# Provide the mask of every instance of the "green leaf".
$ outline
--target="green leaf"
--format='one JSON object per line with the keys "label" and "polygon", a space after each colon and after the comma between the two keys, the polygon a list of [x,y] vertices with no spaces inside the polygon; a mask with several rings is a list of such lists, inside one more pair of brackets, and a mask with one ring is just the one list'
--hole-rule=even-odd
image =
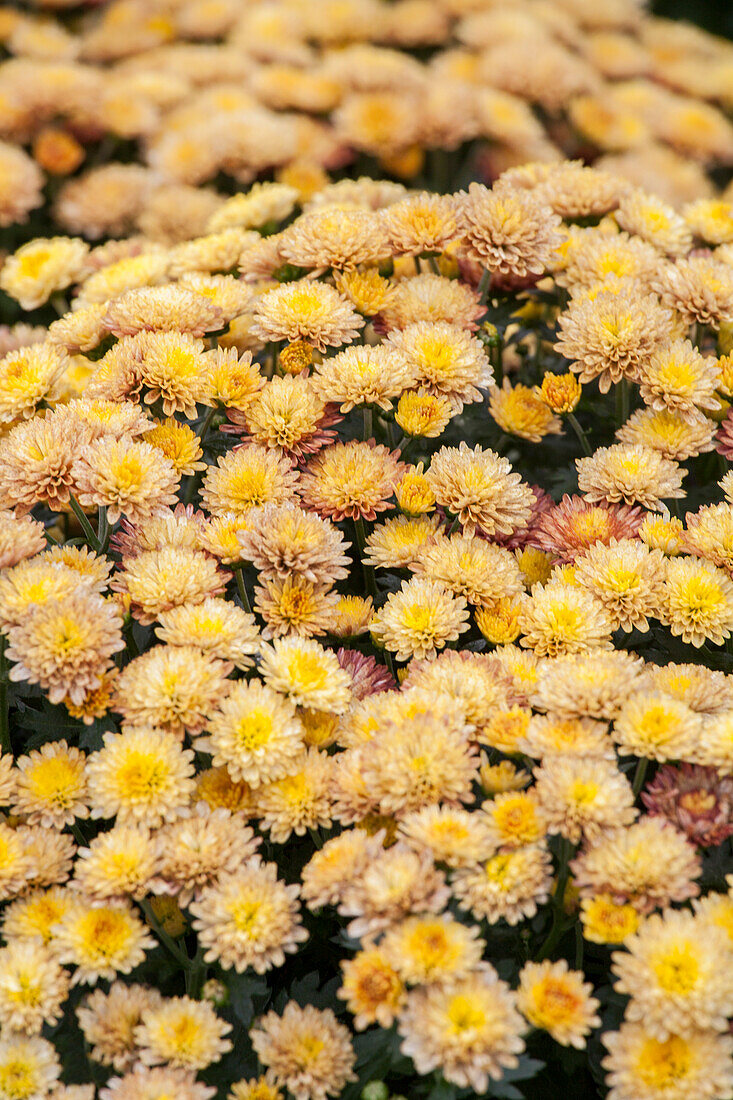
{"label": "green leaf", "polygon": [[227,976],[226,983],[229,994],[229,1000],[232,1010],[237,1018],[245,1027],[249,1027],[255,1015],[254,997],[267,996],[268,988],[267,983],[255,977],[244,974],[234,974]]}

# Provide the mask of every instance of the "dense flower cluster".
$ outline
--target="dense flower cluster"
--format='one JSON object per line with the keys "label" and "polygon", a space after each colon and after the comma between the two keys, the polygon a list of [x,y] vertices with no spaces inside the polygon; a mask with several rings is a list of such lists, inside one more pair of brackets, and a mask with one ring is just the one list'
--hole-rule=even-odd
{"label": "dense flower cluster", "polygon": [[[475,0],[267,0],[115,0],[67,21],[65,0],[48,0],[46,13],[0,9],[0,223],[45,216],[48,236],[16,237],[0,269],[0,287],[23,319],[0,335],[0,1100],[389,1100],[459,1100],[475,1093],[533,1097],[568,1073],[614,1100],[729,1100],[733,1095],[733,264],[733,193],[716,193],[709,170],[733,163],[730,46],[688,28],[645,17],[635,1],[497,4]],[[448,153],[463,162],[464,190],[435,177]],[[96,141],[108,150],[93,167],[83,160]]]}

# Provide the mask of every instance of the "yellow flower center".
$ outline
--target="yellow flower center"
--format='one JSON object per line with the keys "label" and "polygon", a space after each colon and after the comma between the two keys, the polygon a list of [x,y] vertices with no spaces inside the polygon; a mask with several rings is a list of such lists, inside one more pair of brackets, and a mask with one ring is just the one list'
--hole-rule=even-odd
{"label": "yellow flower center", "polygon": [[165,771],[160,760],[156,757],[139,751],[129,753],[118,769],[116,777],[116,785],[125,801],[148,800],[162,789],[166,778]]}
{"label": "yellow flower center", "polygon": [[672,994],[688,994],[696,987],[700,975],[699,964],[691,943],[686,942],[683,944],[675,945],[659,957],[653,966],[654,973],[661,988],[666,992]]}
{"label": "yellow flower center", "polygon": [[0,1093],[9,1100],[22,1100],[35,1094],[38,1087],[38,1074],[36,1065],[23,1059],[20,1054],[15,1057],[11,1056],[4,1064],[0,1065]]}
{"label": "yellow flower center", "polygon": [[79,929],[87,956],[94,961],[105,961],[122,955],[126,950],[130,940],[131,930],[126,914],[113,912],[108,910],[90,910],[82,919]]}
{"label": "yellow flower center", "polygon": [[477,1005],[466,995],[458,994],[452,998],[449,1004],[447,1013],[450,1029],[455,1035],[463,1032],[479,1030],[485,1024],[485,1015]]}
{"label": "yellow flower center", "polygon": [[578,1018],[578,1012],[582,1005],[582,1000],[566,981],[559,977],[547,976],[532,991],[532,1012],[533,1022],[539,1027],[550,1028],[573,1021]]}
{"label": "yellow flower center", "polygon": [[247,750],[252,751],[267,745],[272,738],[274,729],[271,715],[262,710],[253,710],[236,725],[235,735],[238,745]]}
{"label": "yellow flower center", "polygon": [[52,251],[47,248],[39,248],[18,258],[18,274],[23,278],[36,279],[52,255]]}
{"label": "yellow flower center", "polygon": [[598,796],[599,790],[598,784],[593,782],[576,779],[571,785],[569,793],[570,798],[577,806],[588,806],[592,804]]}
{"label": "yellow flower center", "polygon": [[683,1081],[690,1071],[692,1061],[688,1041],[678,1036],[672,1036],[663,1042],[651,1038],[646,1041],[638,1055],[637,1072],[643,1083],[659,1095]]}
{"label": "yellow flower center", "polygon": [[41,760],[28,769],[26,776],[32,793],[38,800],[62,807],[70,806],[79,787],[79,775],[71,763],[62,756]]}

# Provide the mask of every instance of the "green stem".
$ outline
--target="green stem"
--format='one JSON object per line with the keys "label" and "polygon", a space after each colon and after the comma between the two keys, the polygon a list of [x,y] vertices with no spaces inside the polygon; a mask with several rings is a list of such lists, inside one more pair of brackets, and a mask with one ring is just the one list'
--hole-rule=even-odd
{"label": "green stem", "polygon": [[399,682],[397,677],[392,654],[389,650],[385,648],[384,652],[386,664],[391,675],[397,685]]}
{"label": "green stem", "polygon": [[96,551],[100,549],[100,544],[97,535],[78,501],[72,493],[69,497],[71,507],[80,524],[90,548]]}
{"label": "green stem", "polygon": [[366,441],[373,437],[373,416],[371,407],[364,405],[363,410],[363,440]]}
{"label": "green stem", "polygon": [[585,432],[578,421],[573,412],[568,412],[566,417],[577,437],[586,456],[591,456],[593,453],[589,443]]}
{"label": "green stem", "polygon": [[456,516],[448,532],[448,538],[456,531],[460,524],[460,520],[459,516]]}
{"label": "green stem", "polygon": [[616,385],[616,415],[617,427],[622,427],[626,422],[629,416],[630,404],[630,389],[628,380],[622,377]]}
{"label": "green stem", "polygon": [[440,275],[440,270],[435,256],[429,255],[427,259],[429,266],[434,274]]}
{"label": "green stem", "polygon": [[0,634],[0,747],[3,754],[12,754],[12,747],[10,738],[9,721],[8,686],[7,659],[5,653],[7,640],[4,634]]}
{"label": "green stem", "polygon": [[578,923],[575,929],[575,970],[581,970],[583,965],[584,949],[584,942],[581,925]]}
{"label": "green stem", "polygon": [[149,901],[143,899],[139,903],[149,925],[162,944],[163,944],[172,956],[188,970],[192,962],[187,954],[162,927],[156,917]]}
{"label": "green stem", "polygon": [[100,554],[106,553],[108,549],[111,533],[107,516],[107,508],[104,506],[100,506],[98,512],[98,519],[97,540],[99,544],[99,550]]}
{"label": "green stem", "polygon": [[123,631],[126,641],[126,645],[133,659],[140,655],[140,651],[133,634],[133,620],[131,616],[126,622]]}
{"label": "green stem", "polygon": [[491,274],[488,269],[484,269],[478,287],[479,298],[482,305],[486,304],[491,281]]}
{"label": "green stem", "polygon": [[634,797],[638,796],[643,786],[649,763],[648,758],[640,758],[637,763],[632,786]]}
{"label": "green stem", "polygon": [[201,427],[199,435],[199,445],[203,448],[205,439],[217,410],[217,406],[213,405],[207,412]]}
{"label": "green stem", "polygon": [[243,566],[240,564],[233,566],[233,571],[235,576],[238,592],[245,611],[252,615],[252,608],[249,600],[243,575]]}
{"label": "green stem", "polygon": [[186,969],[185,980],[186,994],[193,999],[199,999],[204,982],[207,968],[204,959],[204,953],[203,949],[199,944],[195,957],[189,961]]}
{"label": "green stem", "polygon": [[553,898],[553,922],[549,935],[537,955],[537,961],[541,961],[550,956],[557,946],[565,931],[564,906],[564,898],[569,878],[569,859],[574,849],[572,843],[563,837],[560,841],[558,858],[559,862],[557,882]]}
{"label": "green stem", "polygon": [[317,849],[321,849],[324,843],[319,830],[309,827],[308,832],[316,848]]}

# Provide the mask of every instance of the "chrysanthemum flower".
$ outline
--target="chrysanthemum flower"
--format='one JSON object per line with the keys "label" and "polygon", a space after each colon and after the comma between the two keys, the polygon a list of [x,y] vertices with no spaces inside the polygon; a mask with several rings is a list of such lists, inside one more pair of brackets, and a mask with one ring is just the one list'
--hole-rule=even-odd
{"label": "chrysanthemum flower", "polygon": [[668,823],[656,817],[643,816],[627,828],[610,829],[591,845],[584,848],[571,863],[571,871],[582,898],[606,893],[618,904],[629,902],[640,912],[644,913],[697,896],[701,865],[695,849],[682,834]]}
{"label": "chrysanthemum flower", "polygon": [[478,928],[463,925],[447,913],[431,917],[410,917],[388,930],[380,944],[380,951],[407,985],[425,985],[461,980],[478,967],[485,945],[478,937]]}
{"label": "chrysanthemum flower", "polygon": [[566,960],[556,962],[526,963],[521,970],[517,1001],[518,1007],[530,1024],[548,1032],[554,1040],[562,1045],[583,1049],[586,1045],[586,1038],[592,1028],[598,1027],[601,1022],[597,1012],[601,1002],[590,995],[593,988],[591,984],[584,982],[582,971],[569,970]]}
{"label": "chrysanthemum flower", "polygon": [[324,584],[345,578],[348,574],[349,559],[345,552],[350,544],[345,542],[339,529],[329,520],[305,511],[294,503],[287,502],[282,504],[267,504],[248,512],[245,528],[238,535],[242,558],[255,566],[260,576],[286,579],[294,573],[314,583]]}
{"label": "chrysanthemum flower", "polygon": [[495,844],[484,816],[457,807],[433,804],[407,814],[401,820],[398,827],[399,837],[418,851],[427,850],[435,861],[453,867],[464,867],[486,859],[493,854]]}
{"label": "chrysanthemum flower", "polygon": [[215,1089],[193,1079],[189,1072],[164,1066],[148,1067],[138,1063],[135,1067],[123,1076],[109,1078],[106,1087],[100,1089],[100,1100],[138,1100],[142,1097],[154,1100],[161,1097],[175,1095],[177,1100],[211,1100],[215,1093]]}
{"label": "chrysanthemum flower", "polygon": [[445,322],[469,331],[476,331],[478,319],[484,314],[484,307],[480,304],[478,294],[472,287],[457,280],[427,272],[398,282],[388,300],[380,310],[377,322],[380,329],[401,329],[418,322],[438,323]]}
{"label": "chrysanthemum flower", "polygon": [[86,797],[85,756],[80,750],[69,746],[65,740],[45,743],[39,751],[34,751],[17,759],[17,775],[13,803],[13,813],[27,816],[28,824],[40,824],[48,828],[62,828],[78,819],[87,818],[89,812]]}
{"label": "chrysanthemum flower", "polygon": [[702,356],[689,341],[679,339],[670,341],[654,350],[648,359],[641,364],[639,371],[641,397],[648,405],[657,410],[674,409],[685,415],[694,415],[696,409],[715,409],[718,403],[715,397],[719,373],[717,358]]}
{"label": "chrysanthemum flower", "polygon": [[337,596],[337,602],[334,607],[333,618],[330,627],[330,632],[338,637],[347,638],[366,633],[373,617],[373,605],[371,597],[366,598],[353,595]]}
{"label": "chrysanthemum flower", "polygon": [[607,393],[611,385],[625,379],[636,380],[640,366],[668,337],[671,321],[671,312],[662,308],[654,295],[639,295],[638,288],[624,293],[602,292],[596,297],[579,296],[571,300],[569,307],[559,317],[559,338],[555,343],[556,351],[570,361],[571,369],[578,374],[582,384],[597,379],[601,393]]}
{"label": "chrysanthemum flower", "polygon": [[79,238],[55,237],[50,239],[38,238],[25,244],[5,260],[0,279],[0,285],[5,292],[18,301],[24,310],[32,310],[43,304],[55,292],[64,289],[77,280],[81,272],[89,246]]}
{"label": "chrysanthemum flower", "polygon": [[557,555],[560,561],[573,561],[579,553],[598,543],[608,544],[614,539],[630,539],[636,534],[643,517],[642,509],[604,502],[591,503],[578,496],[564,494],[561,502],[539,516],[532,532],[533,539],[545,550]]}
{"label": "chrysanthemum flower", "polygon": [[109,523],[115,523],[123,514],[134,524],[161,512],[163,508],[174,504],[181,475],[172,461],[157,448],[146,442],[104,436],[82,448],[72,466],[72,475],[80,504],[84,507],[107,507]]}
{"label": "chrysanthemum flower", "polygon": [[436,697],[434,711],[428,710],[430,698],[426,694],[424,711],[412,715],[409,710],[402,719],[391,720],[387,717],[376,735],[365,747],[361,757],[361,773],[378,813],[400,817],[427,805],[443,803],[450,805],[471,801],[472,783],[477,774],[478,762],[475,748],[468,739],[470,728],[463,721],[461,711],[450,713],[447,700]]}
{"label": "chrysanthemum flower", "polygon": [[679,314],[688,325],[695,323],[719,328],[722,322],[733,322],[733,272],[729,266],[711,256],[704,255],[677,259],[675,263],[668,264],[659,271],[652,282],[652,286],[665,306]]}
{"label": "chrysanthemum flower", "polygon": [[31,940],[48,944],[53,941],[55,928],[71,905],[74,897],[72,892],[58,886],[53,886],[48,889],[36,889],[11,902],[4,908],[2,929],[4,938],[9,942],[13,939],[22,940]]}
{"label": "chrysanthemum flower", "polygon": [[516,560],[509,551],[492,545],[485,540],[458,535],[447,538],[439,537],[421,545],[409,567],[414,571],[440,583],[472,604],[492,604],[499,598],[518,596],[523,590],[522,580]]}
{"label": "chrysanthemum flower", "polygon": [[309,909],[314,911],[326,905],[335,905],[340,899],[345,887],[367,867],[371,859],[383,849],[384,832],[371,836],[363,829],[344,830],[339,836],[327,840],[321,849],[317,849],[303,869],[301,877],[302,882],[301,895]]}
{"label": "chrysanthemum flower", "polygon": [[680,215],[673,207],[637,188],[621,198],[615,217],[622,229],[639,237],[669,256],[685,256],[692,248],[692,235],[690,231],[688,218]]}
{"label": "chrysanthemum flower", "polygon": [[519,619],[522,645],[533,649],[537,655],[555,657],[581,653],[596,648],[611,648],[612,623],[601,602],[588,592],[580,588],[554,583],[543,585],[533,585],[531,598],[523,604]]}
{"label": "chrysanthemum flower", "polygon": [[331,1009],[319,1010],[312,1006],[302,1008],[293,1001],[288,1001],[281,1016],[272,1010],[258,1020],[250,1032],[250,1039],[260,1062],[271,1070],[277,1082],[288,1090],[296,1100],[325,1100],[329,1096],[338,1096],[347,1083],[357,1079],[353,1071],[355,1055],[347,1028],[338,1022]]}
{"label": "chrysanthemum flower", "polygon": [[352,208],[326,207],[307,211],[282,232],[279,247],[284,260],[302,269],[311,269],[313,274],[320,274],[330,268],[338,270],[351,269],[361,264],[375,264],[391,254],[389,239],[381,220],[374,212]]}
{"label": "chrysanthemum flower", "polygon": [[289,697],[295,704],[319,710],[343,713],[348,707],[351,693],[350,689],[351,677],[340,665],[336,656],[312,639],[290,638],[277,639],[270,645],[262,647],[261,673],[266,683],[275,690]]}
{"label": "chrysanthemum flower", "polygon": [[385,345],[360,345],[347,348],[332,357],[324,359],[313,378],[313,385],[324,400],[339,404],[341,413],[346,413],[356,406],[363,404],[375,405],[386,411],[391,409],[393,400],[417,381],[417,367]]}
{"label": "chrysanthemum flower", "polygon": [[687,529],[684,534],[685,548],[698,557],[709,561],[714,565],[722,568],[730,574],[733,570],[733,507],[729,503],[721,503],[701,507],[697,513],[687,513],[686,517]]}
{"label": "chrysanthemum flower", "polygon": [[609,1086],[608,1100],[685,1100],[688,1096],[699,1100],[713,1100],[733,1094],[733,1040],[706,1030],[691,1032],[685,1036],[671,1035],[663,1041],[651,1034],[644,1023],[623,1022],[618,1031],[606,1031],[601,1038],[609,1052],[601,1063],[607,1074],[606,1079]]}
{"label": "chrysanthemum flower", "polygon": [[68,995],[69,985],[69,976],[46,946],[30,940],[11,940],[0,952],[0,1019],[4,1031],[35,1035],[40,1033],[44,1025],[54,1026],[62,1015],[62,1007]]}
{"label": "chrysanthemum flower", "polygon": [[[26,888],[31,889],[37,886],[48,886],[63,883],[69,879],[77,847],[74,838],[67,833],[47,829],[40,825],[36,826],[22,825],[15,829],[26,863]],[[15,860],[12,850],[12,846],[8,845],[6,850],[8,859],[8,872]]]}
{"label": "chrysanthemum flower", "polygon": [[733,1003],[733,994],[725,972],[733,951],[729,937],[722,928],[709,924],[700,936],[700,918],[686,911],[667,910],[663,915],[653,914],[644,921],[637,932],[624,941],[625,953],[614,952],[611,970],[617,977],[615,989],[632,997],[625,1014],[630,1022],[643,1022],[646,1029],[662,1042],[672,1034],[686,1035],[697,1030],[725,1031]]}
{"label": "chrysanthemum flower", "polygon": [[467,194],[458,195],[458,210],[459,226],[467,255],[491,272],[524,280],[529,275],[541,275],[551,263],[554,251],[561,241],[559,217],[537,196],[526,190],[507,186],[499,190],[492,191],[482,184],[471,183]]}
{"label": "chrysanthemum flower", "polygon": [[398,481],[395,488],[395,495],[398,506],[405,515],[414,516],[434,512],[436,503],[435,496],[428,480],[424,472],[424,463],[420,462],[417,466],[405,466],[406,471]]}
{"label": "chrysanthemum flower", "polygon": [[467,910],[478,920],[486,919],[491,925],[505,919],[511,926],[535,915],[538,907],[548,900],[552,887],[552,860],[544,842],[497,853],[481,864],[458,869],[453,875],[451,887],[460,909]]}
{"label": "chrysanthemum flower", "polygon": [[362,270],[353,269],[337,270],[333,272],[334,283],[341,294],[350,301],[358,313],[365,317],[374,317],[393,300],[396,286],[380,274],[378,268],[367,267]]}
{"label": "chrysanthemum flower", "polygon": [[421,255],[425,253],[441,252],[459,235],[455,205],[452,197],[428,193],[423,191],[408,197],[387,207],[382,214],[382,224],[386,231],[391,252],[396,255]]}
{"label": "chrysanthemum flower", "polygon": [[242,558],[237,535],[244,530],[246,520],[232,512],[224,512],[216,516],[208,517],[198,532],[196,541],[199,547],[214,555],[223,563],[229,564],[238,563]]}
{"label": "chrysanthemum flower", "polygon": [[185,605],[193,606],[222,593],[228,578],[214,558],[200,550],[167,546],[159,550],[144,551],[133,557],[126,557],[112,582],[112,588],[129,598],[132,615],[147,626],[157,620],[160,613]]}
{"label": "chrysanthemum flower", "polygon": [[111,656],[123,648],[122,618],[115,604],[80,585],[76,590],[57,600],[51,600],[37,607],[24,621],[9,628],[7,657],[15,663],[8,674],[11,681],[27,681],[40,684],[52,703],[59,703],[67,696],[77,704],[82,702],[87,692],[100,686],[102,677],[109,667]]}
{"label": "chrysanthemum flower", "polygon": [[295,953],[308,936],[300,921],[298,901],[299,886],[287,886],[277,878],[277,864],[263,862],[257,855],[241,865],[234,873],[222,875],[219,880],[201,889],[198,899],[190,905],[199,942],[204,949],[206,962],[218,962],[221,967],[242,973],[250,967],[261,974],[272,968],[284,965],[287,954]]}
{"label": "chrysanthemum flower", "polygon": [[157,873],[151,887],[153,892],[176,896],[180,906],[188,906],[194,896],[198,896],[202,889],[217,881],[221,875],[235,872],[242,862],[253,855],[260,842],[249,827],[245,825],[243,816],[222,807],[214,809],[199,800],[192,810],[184,810],[175,821],[163,827],[156,835],[160,848]]}
{"label": "chrysanthemum flower", "polygon": [[0,504],[26,512],[41,502],[56,511],[67,510],[70,492],[76,490],[73,468],[77,450],[87,442],[84,431],[74,431],[71,425],[62,423],[57,413],[18,423],[0,442],[1,467],[0,472]]}
{"label": "chrysanthemum flower", "polygon": [[444,876],[434,865],[432,858],[427,852],[415,852],[402,842],[398,842],[389,848],[374,854],[361,874],[348,882],[344,888],[339,914],[352,918],[347,928],[349,936],[360,937],[382,931],[412,913],[438,913],[444,911],[450,895]]}
{"label": "chrysanthemum flower", "polygon": [[91,904],[81,896],[68,910],[55,931],[54,944],[61,962],[76,967],[71,982],[72,986],[81,983],[95,985],[101,978],[112,982],[118,973],[127,974],[144,960],[146,951],[154,947],[157,943],[130,906],[125,904],[100,906]]}
{"label": "chrysanthemum flower", "polygon": [[235,781],[244,781],[251,786],[256,786],[295,772],[304,752],[303,729],[292,702],[261,682],[254,680],[248,683],[243,681],[235,683],[221,702],[218,711],[209,719],[207,737],[198,741],[198,748],[212,753],[214,766],[225,765]]}
{"label": "chrysanthemum flower", "polygon": [[289,460],[275,450],[254,444],[248,444],[228,452],[217,460],[217,466],[209,466],[205,476],[201,495],[204,506],[215,516],[227,512],[244,517],[251,508],[268,503],[282,503],[294,499],[298,477]]}
{"label": "chrysanthemum flower", "polygon": [[110,546],[124,558],[133,557],[143,552],[171,547],[194,549],[201,549],[203,545],[202,535],[205,529],[205,518],[201,512],[195,510],[193,505],[177,503],[175,509],[165,508],[153,516],[148,516],[135,523],[122,519],[119,529],[111,537]]}
{"label": "chrysanthemum flower", "polygon": [[295,188],[286,184],[269,182],[262,183],[256,182],[245,192],[238,192],[219,205],[207,222],[207,232],[214,233],[230,227],[251,228],[258,228],[270,222],[280,222],[289,217],[295,207],[298,195]]}
{"label": "chrysanthemum flower", "polygon": [[46,547],[43,525],[29,516],[20,516],[11,511],[0,511],[0,569],[6,569],[38,553]]}
{"label": "chrysanthemum flower", "polygon": [[108,992],[98,989],[86,995],[76,1010],[79,1025],[90,1048],[90,1055],[93,1060],[122,1072],[131,1069],[139,1059],[139,1050],[135,1041],[134,1031],[144,1010],[161,1003],[162,998],[156,989],[136,984],[128,985],[118,981],[112,984]]}
{"label": "chrysanthemum flower", "polygon": [[365,563],[380,568],[402,568],[415,562],[422,547],[426,545],[437,532],[440,522],[438,516],[423,516],[419,517],[399,516],[377,524],[367,538],[364,556]]}
{"label": "chrysanthemum flower", "polygon": [[584,938],[590,942],[602,944],[622,944],[626,938],[637,931],[640,920],[639,913],[632,905],[615,902],[608,894],[599,895],[582,898],[580,916]]}
{"label": "chrysanthemum flower", "polygon": [[254,795],[249,785],[243,782],[235,782],[231,777],[226,767],[205,769],[196,776],[196,784],[192,799],[193,803],[201,801],[212,809],[224,808],[233,814],[242,814],[245,819],[252,815],[254,807]]}
{"label": "chrysanthemum flower", "polygon": [[62,1068],[55,1047],[46,1040],[36,1036],[29,1037],[8,1032],[0,1040],[0,1097],[4,1100],[41,1100],[48,1096],[58,1081]]}
{"label": "chrysanthemum flower", "polygon": [[253,664],[252,655],[257,652],[259,645],[259,632],[252,615],[228,601],[208,596],[200,603],[193,605],[188,603],[157,613],[160,626],[156,628],[156,636],[164,643],[175,646],[194,646],[202,649],[210,655],[232,663],[238,668],[248,668]]}
{"label": "chrysanthemum flower", "polygon": [[606,652],[596,651],[586,655],[570,655],[542,665],[532,692],[532,702],[536,709],[548,712],[559,718],[580,718],[587,717],[610,720],[615,717],[628,693],[633,690],[644,670],[644,663],[640,658],[626,651],[613,650]]}
{"label": "chrysanthemum flower", "polygon": [[243,1079],[233,1084],[227,1096],[227,1100],[284,1100],[284,1094],[276,1084],[274,1075],[268,1070],[265,1074],[255,1078]]}
{"label": "chrysanthemum flower", "polygon": [[352,440],[345,443],[339,442],[325,449],[311,459],[301,477],[300,492],[305,504],[321,515],[337,522],[345,518],[374,520],[378,512],[391,508],[390,499],[404,467],[397,453],[380,444]]}
{"label": "chrysanthemum flower", "polygon": [[535,789],[549,833],[558,833],[575,844],[583,837],[593,840],[602,835],[607,828],[632,823],[636,816],[633,793],[630,784],[614,762],[590,757],[572,757],[555,754],[545,759],[535,773]]}
{"label": "chrysanthemum flower", "polygon": [[664,558],[660,551],[650,551],[640,540],[626,539],[618,541],[613,537],[607,545],[597,542],[575,559],[575,577],[577,582],[600,601],[614,628],[621,628],[628,632],[635,628],[643,631],[649,629],[648,617],[659,615],[664,587]]}
{"label": "chrysanthemum flower", "polygon": [[700,714],[721,714],[733,707],[733,683],[722,673],[699,664],[678,664],[670,662],[664,666],[646,665],[646,672],[654,688],[685,703],[694,711]]}
{"label": "chrysanthemum flower", "polygon": [[200,732],[215,705],[229,686],[227,678],[232,669],[231,663],[223,661],[192,645],[181,646],[161,645],[151,648],[133,660],[124,668],[115,685],[114,709],[122,715],[127,725],[134,728],[152,726],[181,738],[186,731],[193,734]]}
{"label": "chrysanthemum flower", "polygon": [[490,415],[503,431],[535,443],[540,442],[547,434],[563,434],[562,422],[551,410],[547,404],[532,388],[519,384],[512,386],[508,379],[504,379],[502,387],[492,387],[489,400]]}
{"label": "chrysanthemum flower", "polygon": [[327,633],[332,627],[339,597],[329,586],[319,585],[297,575],[291,575],[283,580],[277,577],[264,580],[264,584],[255,588],[254,607],[266,623],[262,636],[266,639],[288,635],[310,637]]}
{"label": "chrysanthemum flower", "polygon": [[519,746],[527,733],[531,718],[531,712],[528,708],[518,705],[514,705],[493,709],[489,716],[483,716],[478,733],[480,742],[507,754],[515,754],[519,752]]}
{"label": "chrysanthemum flower", "polygon": [[600,722],[590,718],[561,718],[551,715],[533,715],[528,724],[526,731],[517,744],[517,748],[525,754],[535,758],[543,758],[558,755],[564,757],[573,756],[595,758],[615,759],[614,746],[609,736],[606,723]]}
{"label": "chrysanthemum flower", "polygon": [[98,900],[103,899],[123,900],[127,895],[139,901],[148,893],[151,880],[158,869],[160,854],[157,840],[144,828],[134,825],[116,825],[107,832],[101,833],[90,842],[89,847],[78,849],[75,871],[74,887],[91,899]]}
{"label": "chrysanthemum flower", "polygon": [[400,397],[395,415],[395,422],[407,435],[425,438],[436,438],[440,436],[454,415],[455,410],[447,396],[435,394],[422,389],[405,391]]}
{"label": "chrysanthemum flower", "polygon": [[212,401],[227,408],[244,410],[264,384],[265,380],[261,374],[259,365],[252,362],[252,353],[248,349],[241,353],[236,347],[218,347],[207,353],[207,359],[209,375],[206,387]]}
{"label": "chrysanthemum flower", "polygon": [[644,690],[632,693],[625,702],[614,724],[612,735],[621,752],[661,761],[689,758],[698,744],[701,732],[701,719],[685,703],[662,692],[650,691],[648,687]]}
{"label": "chrysanthemum flower", "polygon": [[473,535],[477,529],[488,536],[509,535],[527,526],[534,500],[532,491],[513,470],[508,460],[478,445],[471,449],[462,441],[458,448],[442,447],[433,457],[426,478],[438,504],[458,516],[466,535]]}
{"label": "chrysanthemum flower", "polygon": [[406,991],[400,976],[387,959],[381,947],[369,946],[357,952],[353,959],[346,959],[341,963],[343,982],[336,995],[345,1001],[348,1009],[354,1016],[353,1025],[358,1032],[377,1022],[383,1028],[390,1028],[405,1003]]}
{"label": "chrysanthemum flower", "polygon": [[144,434],[144,441],[156,448],[170,460],[179,476],[193,476],[196,472],[206,468],[206,463],[201,460],[203,453],[200,444],[199,438],[187,424],[183,424],[171,417],[166,420],[155,422],[154,426]]}
{"label": "chrysanthemum flower", "polygon": [[0,362],[0,424],[33,416],[39,403],[44,399],[53,397],[55,384],[69,364],[66,352],[50,343],[39,343],[10,352]]}
{"label": "chrysanthemum flower", "polygon": [[680,485],[686,473],[677,463],[665,458],[657,451],[641,445],[617,444],[610,447],[600,447],[591,457],[576,459],[579,487],[590,502],[605,501],[616,503],[623,501],[629,505],[638,503],[652,511],[661,511],[661,500],[682,498],[686,495]]}
{"label": "chrysanthemum flower", "polygon": [[87,759],[87,776],[93,817],[117,817],[118,823],[139,822],[153,827],[176,816],[179,807],[186,805],[193,791],[193,751],[183,749],[175,736],[167,732],[143,729],[124,733],[108,733],[104,735],[104,747]]}
{"label": "chrysanthemum flower", "polygon": [[95,588],[100,592],[108,586],[108,579],[113,567],[113,562],[103,554],[99,554],[85,546],[67,544],[50,546],[40,555],[40,560],[56,563],[60,563],[76,572],[80,577],[90,581]]}
{"label": "chrysanthemum flower", "polygon": [[399,592],[389,596],[386,603],[373,617],[370,629],[377,643],[395,653],[398,660],[406,661],[413,657],[421,658],[432,657],[450,641],[457,639],[468,627],[468,613],[465,598],[454,595],[440,583],[425,577],[416,577],[409,581],[404,581]]}
{"label": "chrysanthemum flower", "polygon": [[184,333],[194,337],[199,337],[210,331],[221,329],[224,325],[224,314],[214,303],[204,296],[174,284],[164,286],[136,288],[125,292],[108,304],[104,322],[110,332],[119,337],[145,332],[159,332]]}
{"label": "chrysanthemum flower", "polygon": [[[717,426],[715,422],[694,409],[684,415],[676,410],[644,408],[636,411],[616,433],[616,439],[621,443],[642,445],[658,451],[666,458],[679,462],[714,449],[714,438]],[[717,438],[722,439],[722,429]]]}
{"label": "chrysanthemum flower", "polygon": [[324,753],[310,747],[298,762],[297,767],[281,778],[269,781],[256,791],[257,814],[261,819],[260,828],[269,832],[271,841],[283,845],[293,833],[301,837],[308,829],[329,828],[331,824],[333,759]]}
{"label": "chrysanthemum flower", "polygon": [[718,846],[733,833],[733,778],[719,776],[714,768],[684,763],[678,767],[670,765],[660,768],[642,793],[642,800],[649,814],[663,816],[683,832],[695,844],[703,847]]}
{"label": "chrysanthemum flower", "polygon": [[255,443],[278,451],[294,461],[316,452],[325,445],[333,442],[338,434],[329,426],[341,419],[328,409],[320,394],[309,378],[287,374],[283,377],[276,376],[254,395],[244,411],[230,410],[228,414],[231,424],[224,426],[223,431],[237,434],[246,433]]}
{"label": "chrysanthemum flower", "polygon": [[733,626],[733,584],[726,573],[707,561],[684,557],[670,559],[667,566],[661,621],[670,626],[672,634],[699,648],[708,640],[719,646],[729,637]]}
{"label": "chrysanthemum flower", "polygon": [[683,553],[685,548],[683,539],[684,531],[683,522],[676,517],[663,515],[647,514],[639,529],[639,537],[651,549],[660,549],[666,556],[671,557]]}
{"label": "chrysanthemum flower", "polygon": [[327,347],[339,347],[356,339],[365,321],[335,288],[327,284],[308,280],[302,280],[280,286],[263,294],[257,302],[253,327],[254,334],[264,342],[287,340],[291,342],[302,339],[324,353]]}
{"label": "chrysanthemum flower", "polygon": [[396,352],[414,373],[417,382],[430,393],[448,398],[455,413],[461,412],[464,405],[482,400],[480,389],[489,387],[493,379],[491,367],[482,342],[459,326],[444,322],[421,322],[391,331],[383,346]]}
{"label": "chrysanthemum flower", "polygon": [[499,979],[493,967],[487,967],[447,986],[433,985],[411,992],[397,1028],[403,1039],[400,1050],[412,1059],[418,1074],[428,1074],[437,1069],[448,1082],[484,1093],[488,1088],[490,1080],[500,1080],[505,1068],[514,1068],[524,1048],[522,1020],[517,1011],[515,996],[507,984]]}
{"label": "chrysanthemum flower", "polygon": [[217,1061],[232,1048],[232,1042],[224,1037],[233,1029],[231,1025],[218,1017],[212,1005],[205,1001],[196,1001],[188,997],[176,997],[144,1008],[134,1033],[142,1064],[148,1065],[164,1064],[168,1067],[193,1072],[203,1069]]}

